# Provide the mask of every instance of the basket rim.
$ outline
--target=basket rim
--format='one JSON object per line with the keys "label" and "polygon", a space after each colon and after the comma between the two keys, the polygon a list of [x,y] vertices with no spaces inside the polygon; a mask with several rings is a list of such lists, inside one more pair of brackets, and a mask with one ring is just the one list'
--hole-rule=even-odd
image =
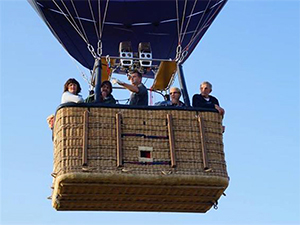
{"label": "basket rim", "polygon": [[182,111],[203,112],[211,112],[219,114],[217,113],[219,112],[215,109],[207,108],[193,107],[189,106],[191,107],[183,106],[185,107],[165,106],[140,106],[136,105],[136,106],[131,105],[115,104],[114,105],[101,103],[74,103],[68,102],[70,103],[65,103],[61,104],[57,107],[56,112],[63,108],[69,107],[72,108],[111,108],[122,109],[143,110],[151,110],[149,111],[156,110],[177,111]]}

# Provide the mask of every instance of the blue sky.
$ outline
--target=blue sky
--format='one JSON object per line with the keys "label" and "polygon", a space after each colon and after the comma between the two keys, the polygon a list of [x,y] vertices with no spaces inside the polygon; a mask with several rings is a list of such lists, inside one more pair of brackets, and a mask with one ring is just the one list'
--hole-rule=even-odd
{"label": "blue sky", "polygon": [[[46,124],[46,117],[55,111],[60,102],[64,81],[73,76],[82,84],[83,96],[87,96],[88,87],[73,62],[26,0],[1,0],[0,5],[0,32],[1,132],[1,183],[0,224],[57,224],[90,224],[170,224],[174,225],[191,224],[300,224],[300,185],[299,122],[300,28],[300,2],[295,0],[285,1],[251,0],[239,1],[229,0],[200,43],[184,65],[187,86],[190,97],[199,92],[199,83],[208,79],[213,85],[213,95],[217,96],[226,113],[224,120],[226,131],[224,135],[225,153],[231,183],[226,191],[227,196],[220,199],[218,210],[211,209],[207,214],[108,212],[56,212],[47,198],[51,194],[52,150],[51,132]],[[128,98],[129,92],[114,95],[118,98]]]}

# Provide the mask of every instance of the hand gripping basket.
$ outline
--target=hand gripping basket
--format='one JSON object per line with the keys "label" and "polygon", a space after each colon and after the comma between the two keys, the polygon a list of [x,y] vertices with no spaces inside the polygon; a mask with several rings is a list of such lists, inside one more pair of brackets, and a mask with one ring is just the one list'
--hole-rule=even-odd
{"label": "hand gripping basket", "polygon": [[195,110],[151,107],[146,108],[114,107],[81,104],[72,105],[62,106],[57,110],[53,134],[54,148],[54,161],[52,203],[53,207],[58,210],[73,210],[132,211],[183,212],[205,212],[215,205],[228,185],[228,178],[223,148],[222,133],[222,118],[215,112],[203,112]]}

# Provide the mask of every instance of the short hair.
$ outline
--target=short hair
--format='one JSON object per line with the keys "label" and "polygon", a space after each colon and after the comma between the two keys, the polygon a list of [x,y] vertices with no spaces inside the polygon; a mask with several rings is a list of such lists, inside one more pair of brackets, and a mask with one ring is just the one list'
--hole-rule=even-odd
{"label": "short hair", "polygon": [[178,91],[181,96],[181,90],[177,87],[171,87],[170,90],[171,92],[171,89],[175,89],[177,93]]}
{"label": "short hair", "polygon": [[109,95],[110,94],[112,93],[112,85],[110,81],[106,80],[107,81],[103,81],[100,87],[102,88],[104,85],[108,85],[110,89]]}
{"label": "short hair", "polygon": [[81,88],[79,83],[76,79],[72,78],[71,78],[69,79],[68,79],[64,85],[64,92],[68,91],[68,88],[69,84],[76,84],[77,86],[77,91],[76,95],[77,94],[81,92]]}
{"label": "short hair", "polygon": [[210,82],[206,81],[205,81],[201,83],[200,87],[200,89],[202,85],[206,85],[210,87],[209,88],[212,90],[212,84]]}
{"label": "short hair", "polygon": [[138,77],[142,78],[142,73],[137,70],[134,70],[128,74],[135,74],[135,72],[138,76]]}

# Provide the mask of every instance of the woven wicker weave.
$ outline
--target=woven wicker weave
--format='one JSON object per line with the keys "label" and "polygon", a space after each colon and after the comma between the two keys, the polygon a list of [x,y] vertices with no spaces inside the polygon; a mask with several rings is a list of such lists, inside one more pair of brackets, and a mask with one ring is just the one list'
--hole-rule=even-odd
{"label": "woven wicker weave", "polygon": [[62,107],[57,111],[54,129],[54,189],[52,195],[52,206],[58,210],[152,211],[185,212],[206,212],[215,204],[228,185],[228,178],[223,148],[222,133],[222,119],[217,113],[167,109],[151,110],[127,108],[83,107]]}

